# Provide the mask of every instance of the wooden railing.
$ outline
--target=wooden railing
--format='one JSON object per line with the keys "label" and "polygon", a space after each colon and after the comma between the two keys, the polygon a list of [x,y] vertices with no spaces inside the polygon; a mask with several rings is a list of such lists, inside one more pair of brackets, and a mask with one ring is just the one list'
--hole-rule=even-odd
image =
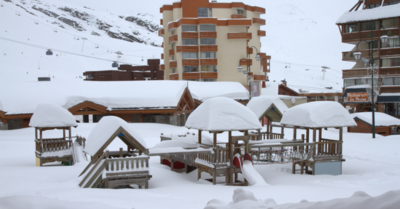
{"label": "wooden railing", "polygon": [[215,52],[218,51],[218,45],[201,45],[200,47],[200,51],[203,52],[207,52],[207,51],[211,52]]}
{"label": "wooden railing", "polygon": [[182,32],[182,38],[185,39],[198,39],[198,33],[196,32]]}
{"label": "wooden railing", "polygon": [[216,72],[201,72],[201,78],[204,79],[217,79],[218,77],[218,73]]}
{"label": "wooden railing", "polygon": [[147,168],[149,167],[149,157],[129,157],[125,158],[114,158],[112,159],[106,158],[105,163],[105,170],[113,172],[118,171],[131,170]]}
{"label": "wooden railing", "polygon": [[203,160],[210,164],[217,165],[226,165],[229,161],[229,152],[227,148],[214,148],[213,151],[215,153],[198,153],[197,158],[201,160]]}
{"label": "wooden railing", "polygon": [[258,35],[259,36],[266,36],[266,31],[260,30],[259,29],[257,33]]}
{"label": "wooden railing", "polygon": [[[355,60],[353,53],[357,51],[349,51],[347,52],[342,52],[342,60],[344,61]],[[361,57],[368,57],[369,59],[370,55],[370,51],[368,50],[362,50],[358,51],[361,52]],[[373,56],[374,58],[378,58],[379,56],[379,51],[380,50],[377,49],[373,50]]]}
{"label": "wooden railing", "polygon": [[400,93],[400,87],[386,87],[382,86],[380,90],[380,93]]}
{"label": "wooden railing", "polygon": [[201,59],[200,61],[201,65],[216,65],[218,64],[218,60],[216,59]]}
{"label": "wooden railing", "polygon": [[233,14],[232,13],[231,18],[246,18],[246,16],[244,15],[237,14]]}
{"label": "wooden railing", "polygon": [[217,38],[217,32],[200,32],[200,38]]}
{"label": "wooden railing", "polygon": [[342,146],[343,142],[341,141],[332,140],[326,139],[321,139],[320,142],[315,142],[315,147],[314,156],[319,156],[323,155],[327,156],[337,156],[342,155]]}
{"label": "wooden railing", "polygon": [[399,36],[399,30],[397,27],[396,29],[392,29],[382,30],[380,31],[381,37],[382,35],[393,36]]}
{"label": "wooden railing", "polygon": [[342,77],[344,78],[359,77],[363,77],[367,76],[367,70],[365,69],[356,69],[354,70],[344,70],[342,71],[343,75]]}
{"label": "wooden railing", "polygon": [[169,63],[171,68],[176,68],[177,66],[177,61],[172,61],[171,59],[170,63]]}
{"label": "wooden railing", "polygon": [[165,70],[165,66],[166,65],[162,64],[160,66],[160,71],[164,71]]}
{"label": "wooden railing", "polygon": [[170,56],[175,55],[175,50],[174,49],[170,49],[169,52],[169,54]]}
{"label": "wooden railing", "polygon": [[158,32],[158,36],[163,37],[164,33],[164,29],[160,29]]}
{"label": "wooden railing", "polygon": [[249,33],[244,32],[240,33],[228,33],[228,39],[252,39],[252,33]]}
{"label": "wooden railing", "polygon": [[[378,72],[381,77],[394,76],[400,75],[400,67],[382,67],[378,70],[378,69],[373,70],[375,71],[375,74],[373,75],[377,75]],[[343,78],[361,77],[365,77],[369,75],[368,73],[367,75],[367,69],[353,69],[351,70],[344,70],[342,71],[343,75],[342,74]]]}
{"label": "wooden railing", "polygon": [[400,48],[385,48],[381,49],[381,56],[387,56],[400,55]]}
{"label": "wooden railing", "polygon": [[276,133],[262,132],[260,133],[261,135],[261,139],[264,140],[279,139],[283,139],[283,138],[282,134]]}
{"label": "wooden railing", "polygon": [[179,80],[179,74],[170,74],[169,77],[170,80]]}
{"label": "wooden railing", "polygon": [[[240,65],[247,65],[248,63],[248,59],[241,59],[240,61]],[[251,66],[252,64],[252,59],[249,60],[250,64]]]}
{"label": "wooden railing", "polygon": [[177,35],[173,35],[169,37],[169,43],[176,42],[178,40],[178,36]]}
{"label": "wooden railing", "polygon": [[253,22],[254,24],[258,24],[265,25],[266,23],[265,19],[257,18],[253,18]]}
{"label": "wooden railing", "polygon": [[200,73],[196,72],[192,72],[190,73],[182,73],[182,79],[186,80],[193,79],[199,79],[200,77]]}
{"label": "wooden railing", "polygon": [[254,80],[258,80],[265,81],[266,79],[266,75],[254,75]]}
{"label": "wooden railing", "polygon": [[199,59],[183,59],[182,61],[182,65],[192,66],[195,65],[193,66],[198,66],[199,64]]}
{"label": "wooden railing", "polygon": [[57,138],[55,139],[49,139],[35,140],[36,146],[36,151],[40,153],[49,152],[53,152],[65,150],[69,150],[73,144],[72,141],[73,140],[65,140],[62,138]]}

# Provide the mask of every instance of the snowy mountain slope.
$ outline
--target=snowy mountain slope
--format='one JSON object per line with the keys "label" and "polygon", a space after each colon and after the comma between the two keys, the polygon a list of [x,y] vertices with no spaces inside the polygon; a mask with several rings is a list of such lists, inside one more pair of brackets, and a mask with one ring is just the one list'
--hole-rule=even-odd
{"label": "snowy mountain slope", "polygon": [[[145,27],[126,21],[126,17],[133,16],[158,25],[162,16],[159,12],[159,8],[164,4],[173,4],[171,0],[156,0],[139,2],[130,0],[98,1],[92,0],[59,0],[27,1],[13,0],[12,4],[2,0],[4,7],[0,7],[0,18],[10,20],[0,22],[0,37],[26,42],[30,38],[29,42],[39,45],[108,60],[117,60],[117,55],[109,52],[121,51],[124,55],[118,60],[134,64],[145,64],[147,58],[160,58],[161,48],[153,47],[149,43],[161,44],[162,38],[151,32]],[[341,70],[351,68],[353,63],[341,62],[341,52],[351,50],[351,45],[342,44],[340,34],[335,23],[338,17],[353,6],[356,2],[344,0],[322,2],[317,0],[297,1],[293,0],[267,1],[247,0],[243,3],[265,7],[267,12],[261,17],[267,20],[265,25],[260,28],[267,31],[267,36],[260,39],[262,43],[261,51],[272,56],[270,80],[278,82],[286,78],[290,87],[296,90],[326,91],[325,87],[332,87],[337,91],[341,91],[342,85]],[[29,47],[0,39],[0,44],[5,47],[0,48],[1,73],[7,75],[0,78],[36,80],[37,75],[53,75],[57,78],[74,79],[85,71],[92,70],[106,70],[111,69],[110,62],[64,54],[60,57],[50,56],[44,56],[44,50]],[[110,38],[106,31],[99,29],[98,19],[103,23],[115,26],[108,30],[113,33],[122,32],[128,32],[133,35],[136,30],[140,33],[139,38],[146,41],[149,45],[117,40]],[[31,8],[35,6],[54,12],[62,17],[75,21],[87,31],[80,31],[65,23]],[[89,20],[83,20],[74,16],[69,12],[58,9],[65,7],[84,13],[89,14]],[[85,41],[82,53],[82,39],[74,41],[74,37],[85,37],[89,39]],[[321,66],[331,67],[325,74],[324,80]],[[38,16],[34,16],[14,4],[18,4]],[[102,36],[90,35],[93,30]],[[40,20],[39,25],[34,24],[35,19]],[[15,10],[20,12],[21,16],[16,16]],[[41,71],[37,70],[41,59]],[[56,27],[59,33],[53,32]],[[6,59],[3,54],[8,52]],[[94,48],[98,44],[100,48]],[[145,61],[141,61],[142,55]]]}

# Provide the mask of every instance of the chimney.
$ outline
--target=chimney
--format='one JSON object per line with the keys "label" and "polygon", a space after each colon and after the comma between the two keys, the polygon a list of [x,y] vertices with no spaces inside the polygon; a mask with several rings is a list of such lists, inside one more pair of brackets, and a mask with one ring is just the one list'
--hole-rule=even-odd
{"label": "chimney", "polygon": [[282,79],[282,84],[286,86],[287,86],[287,82],[285,78],[283,81]]}

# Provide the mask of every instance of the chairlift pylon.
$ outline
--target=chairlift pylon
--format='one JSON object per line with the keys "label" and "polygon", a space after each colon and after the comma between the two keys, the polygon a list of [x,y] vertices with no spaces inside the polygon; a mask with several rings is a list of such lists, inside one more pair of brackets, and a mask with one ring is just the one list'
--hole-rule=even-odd
{"label": "chairlift pylon", "polygon": [[115,68],[119,67],[118,63],[115,61],[112,63],[112,67]]}
{"label": "chairlift pylon", "polygon": [[53,53],[51,49],[49,49],[46,51],[46,55],[51,55],[49,56],[53,55]]}

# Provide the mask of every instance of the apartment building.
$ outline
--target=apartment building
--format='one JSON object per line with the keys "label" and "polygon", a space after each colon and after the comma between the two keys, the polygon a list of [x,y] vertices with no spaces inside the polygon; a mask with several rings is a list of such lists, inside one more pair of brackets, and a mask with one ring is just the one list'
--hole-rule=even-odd
{"label": "apartment building", "polygon": [[[356,63],[353,68],[343,70],[344,90],[344,104],[349,107],[353,108],[356,112],[371,111],[371,101],[368,96],[368,91],[371,92],[372,80],[371,60],[373,60],[374,66],[374,85],[379,84],[375,89],[377,95],[375,109],[400,118],[400,42],[399,38],[400,30],[400,0],[360,0],[355,2],[355,6],[341,16],[337,22],[342,38],[342,43],[352,44],[354,47],[352,51],[342,52],[342,60]],[[355,57],[361,53],[361,58],[357,62]]]}
{"label": "apartment building", "polygon": [[[265,14],[265,9],[260,7],[246,5],[238,2],[230,3],[219,3],[215,1],[203,0],[182,0],[171,5],[164,5],[159,9],[163,16],[160,23],[163,27],[159,32],[159,36],[163,37],[164,41],[163,43],[164,53],[160,56],[164,60],[164,64],[160,65],[160,70],[164,70],[164,80],[171,80],[214,81],[234,81],[242,83],[244,85],[248,85],[250,80],[260,81],[267,80],[267,74],[270,70],[270,57],[260,51],[261,45],[260,38],[264,36],[266,32],[260,29],[261,25],[265,25],[265,20],[260,18],[261,14]],[[239,72],[238,66],[242,66],[243,71]],[[246,69],[250,65],[250,73]]]}

